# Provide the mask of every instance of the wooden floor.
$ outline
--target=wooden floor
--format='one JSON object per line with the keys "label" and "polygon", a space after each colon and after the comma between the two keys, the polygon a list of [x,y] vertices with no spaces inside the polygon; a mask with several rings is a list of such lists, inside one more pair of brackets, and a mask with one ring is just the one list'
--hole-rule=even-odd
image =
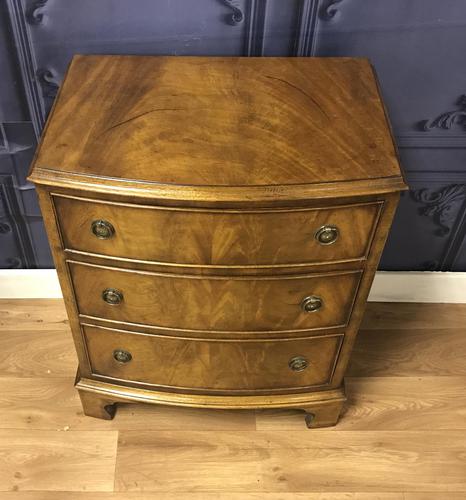
{"label": "wooden floor", "polygon": [[466,499],[466,305],[370,303],[360,334],[347,380],[349,400],[346,412],[336,428],[307,430],[301,413],[293,411],[232,412],[131,405],[120,407],[114,420],[109,422],[83,416],[77,394],[73,388],[76,360],[62,302],[57,300],[2,300],[0,304],[0,499],[69,500],[224,499],[389,500]]}

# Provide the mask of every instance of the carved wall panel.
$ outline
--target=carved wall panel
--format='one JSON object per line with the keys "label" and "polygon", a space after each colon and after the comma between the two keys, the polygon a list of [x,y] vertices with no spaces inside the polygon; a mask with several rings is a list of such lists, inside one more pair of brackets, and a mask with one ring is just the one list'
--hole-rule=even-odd
{"label": "carved wall panel", "polygon": [[447,182],[439,180],[427,182],[421,178],[410,178],[409,183],[412,191],[403,194],[400,203],[384,253],[382,268],[386,270],[406,270],[435,271],[450,270],[457,251],[465,235],[457,231],[466,208],[466,185]]}
{"label": "carved wall panel", "polygon": [[74,53],[106,53],[249,56],[358,56],[370,58],[377,70],[402,160],[412,191],[404,195],[381,265],[382,269],[466,270],[466,222],[465,218],[466,152],[466,68],[463,49],[466,45],[466,3],[461,0],[318,0],[140,0],[136,3],[123,0],[4,0],[0,5],[0,64],[2,68],[0,83],[0,172],[3,180],[2,218],[14,222],[14,232],[0,230],[0,243],[10,241],[0,246],[0,266],[19,265],[25,267],[51,267],[52,263],[34,193],[25,178],[36,143],[69,61]]}
{"label": "carved wall panel", "polygon": [[[426,133],[420,122],[433,119],[455,108],[455,102],[464,92],[464,57],[462,48],[466,47],[465,12],[466,6],[462,0],[447,0],[440,2],[436,0],[392,0],[388,3],[384,0],[344,0],[332,6],[338,9],[338,15],[325,24],[321,23],[317,49],[318,55],[347,55],[369,57],[377,70],[396,135],[422,135]],[[464,128],[459,127],[453,132],[464,133]]]}
{"label": "carved wall panel", "polygon": [[126,0],[81,0],[77,2],[70,0],[61,1],[31,0],[8,0],[11,6],[20,5],[16,9],[10,8],[11,12],[23,10],[18,16],[24,19],[34,54],[33,75],[41,90],[42,107],[48,112],[71,57],[76,53],[195,55],[250,55],[261,52],[261,24],[264,19],[261,9],[262,0],[196,0],[196,2],[163,0],[139,0],[136,8],[130,7]]}
{"label": "carved wall panel", "polygon": [[2,250],[0,257],[0,268],[18,268],[31,267],[34,263],[33,249],[31,247],[31,241],[28,235],[28,231],[14,188],[14,182],[12,176],[0,175],[0,243]]}
{"label": "carved wall panel", "polygon": [[0,72],[1,76],[0,81],[0,123],[8,121],[23,121],[28,120],[28,112],[27,105],[24,104],[21,76],[20,72],[17,67],[15,55],[16,50],[9,27],[9,21],[8,14],[5,8],[2,9],[0,4]]}
{"label": "carved wall panel", "polygon": [[44,231],[43,223],[33,185],[26,181],[27,172],[36,146],[35,136],[31,123],[25,122],[5,122],[0,124],[0,182],[1,186],[0,201],[0,267],[52,267],[53,264]]}

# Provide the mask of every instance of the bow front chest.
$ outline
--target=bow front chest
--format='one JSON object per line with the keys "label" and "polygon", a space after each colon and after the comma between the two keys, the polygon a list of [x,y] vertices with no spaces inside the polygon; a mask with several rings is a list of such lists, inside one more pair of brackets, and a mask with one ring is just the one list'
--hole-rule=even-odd
{"label": "bow front chest", "polygon": [[404,183],[372,68],[366,60],[343,58],[228,58],[117,56],[75,56],[51,114],[30,175],[37,189],[79,359],[76,383],[86,415],[104,418],[113,417],[116,403],[137,402],[216,408],[294,408],[304,410],[308,427],[335,425],[345,399],[343,378],[384,242]]}

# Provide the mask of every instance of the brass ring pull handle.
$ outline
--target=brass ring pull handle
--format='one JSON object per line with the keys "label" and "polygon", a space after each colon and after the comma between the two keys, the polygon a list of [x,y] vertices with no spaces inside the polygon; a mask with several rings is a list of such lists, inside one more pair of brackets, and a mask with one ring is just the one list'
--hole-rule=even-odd
{"label": "brass ring pull handle", "polygon": [[131,361],[132,357],[131,353],[125,350],[121,349],[118,349],[113,351],[113,356],[116,361],[120,363],[127,363]]}
{"label": "brass ring pull handle", "polygon": [[97,238],[102,239],[108,239],[112,238],[115,233],[115,230],[112,224],[108,221],[99,219],[100,220],[94,220],[91,225],[91,231]]}
{"label": "brass ring pull handle", "polygon": [[106,288],[102,293],[102,297],[105,302],[111,305],[119,305],[123,300],[123,293],[120,291],[116,289],[110,288]]}
{"label": "brass ring pull handle", "polygon": [[324,245],[330,245],[336,242],[339,236],[339,230],[336,226],[332,225],[324,225],[317,230],[315,234],[315,238],[319,244]]}
{"label": "brass ring pull handle", "polygon": [[308,362],[306,358],[302,356],[298,356],[291,358],[288,364],[290,369],[293,371],[295,371],[299,372],[305,370],[308,366]]}
{"label": "brass ring pull handle", "polygon": [[324,303],[322,298],[314,295],[312,295],[304,298],[301,303],[301,307],[303,311],[307,313],[316,312],[320,310],[323,307]]}

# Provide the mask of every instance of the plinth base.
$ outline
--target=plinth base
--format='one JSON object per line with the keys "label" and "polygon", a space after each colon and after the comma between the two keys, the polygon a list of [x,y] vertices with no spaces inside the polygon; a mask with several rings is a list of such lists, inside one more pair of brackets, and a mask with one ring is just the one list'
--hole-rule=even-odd
{"label": "plinth base", "polygon": [[336,424],[340,415],[343,405],[346,400],[344,386],[331,390],[308,393],[273,395],[241,396],[226,396],[194,394],[185,394],[155,391],[118,385],[84,378],[79,378],[76,383],[85,415],[109,420],[114,417],[117,403],[143,403],[215,409],[302,409],[305,413],[305,421],[308,428],[314,428],[332,426]]}

